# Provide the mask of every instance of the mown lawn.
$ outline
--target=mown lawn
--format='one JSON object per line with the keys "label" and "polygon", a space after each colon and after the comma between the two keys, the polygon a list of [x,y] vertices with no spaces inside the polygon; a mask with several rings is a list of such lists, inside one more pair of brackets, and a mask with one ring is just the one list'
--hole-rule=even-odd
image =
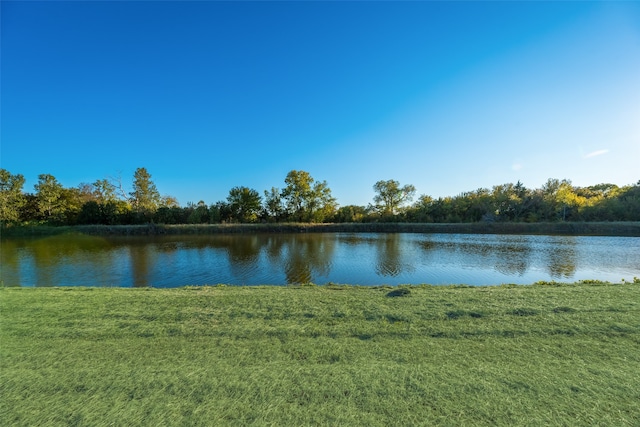
{"label": "mown lawn", "polygon": [[640,284],[584,284],[505,287],[410,287],[408,296],[387,297],[392,289],[330,286],[272,287],[211,287],[172,289],[0,288],[0,426],[72,425],[95,426],[357,425],[376,426],[446,425],[457,426],[492,425],[566,425],[639,426],[640,418]]}

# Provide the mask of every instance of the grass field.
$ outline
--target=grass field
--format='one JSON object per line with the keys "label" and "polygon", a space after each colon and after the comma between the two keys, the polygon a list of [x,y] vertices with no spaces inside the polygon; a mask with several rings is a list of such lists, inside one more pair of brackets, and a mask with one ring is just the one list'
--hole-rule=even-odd
{"label": "grass field", "polygon": [[[554,284],[507,287],[444,287],[370,288],[330,286],[268,287],[211,287],[175,289],[23,288],[0,288],[0,426],[156,426],[335,425],[406,426],[416,425],[639,426],[640,418],[640,283],[618,284],[586,283],[567,285]],[[391,298],[388,292],[406,289],[407,294]]]}

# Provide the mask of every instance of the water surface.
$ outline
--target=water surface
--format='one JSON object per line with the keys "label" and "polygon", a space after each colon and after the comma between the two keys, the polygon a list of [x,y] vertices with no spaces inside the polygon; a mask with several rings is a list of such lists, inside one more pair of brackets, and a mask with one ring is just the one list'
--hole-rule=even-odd
{"label": "water surface", "polygon": [[548,236],[396,233],[300,233],[294,234],[209,235],[185,236],[107,236],[66,235],[37,238],[6,238],[1,241],[1,279],[4,286],[60,286],[175,287],[189,285],[231,284],[236,285],[277,285],[312,282],[317,284],[334,283],[368,285],[427,284],[448,284],[493,285],[506,283],[527,284],[542,280],[572,281],[593,279],[617,282],[640,277],[640,237]]}

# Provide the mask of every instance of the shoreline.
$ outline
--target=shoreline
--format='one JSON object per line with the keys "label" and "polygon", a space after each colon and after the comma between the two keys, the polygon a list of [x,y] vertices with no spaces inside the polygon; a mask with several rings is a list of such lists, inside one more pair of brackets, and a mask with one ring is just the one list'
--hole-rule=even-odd
{"label": "shoreline", "polygon": [[0,283],[0,289],[14,290],[18,289],[76,291],[111,290],[150,291],[168,292],[185,290],[202,291],[221,289],[277,289],[284,290],[299,289],[348,290],[366,290],[378,292],[385,291],[393,294],[400,291],[400,295],[388,295],[392,296],[401,296],[409,294],[411,290],[438,289],[506,289],[529,288],[559,288],[563,287],[614,286],[640,285],[640,276],[629,280],[622,279],[614,282],[604,280],[592,279],[580,280],[572,282],[552,281],[539,281],[525,284],[507,283],[498,283],[487,285],[474,285],[462,283],[441,284],[419,283],[406,283],[395,285],[384,284],[374,285],[366,285],[328,282],[324,284],[308,283],[271,284],[252,285],[225,283],[194,285],[188,285],[172,287],[156,287],[151,285],[143,287],[129,287],[115,286],[109,287],[85,285],[81,286],[5,286]]}
{"label": "shoreline", "polygon": [[167,235],[273,233],[434,233],[457,234],[502,234],[527,235],[604,236],[640,237],[640,222],[556,222],[552,223],[324,223],[320,224],[300,223],[221,224],[175,225],[154,224],[136,225],[97,225],[51,226],[40,225],[3,227],[1,233],[2,237],[44,236],[71,233],[94,235]]}

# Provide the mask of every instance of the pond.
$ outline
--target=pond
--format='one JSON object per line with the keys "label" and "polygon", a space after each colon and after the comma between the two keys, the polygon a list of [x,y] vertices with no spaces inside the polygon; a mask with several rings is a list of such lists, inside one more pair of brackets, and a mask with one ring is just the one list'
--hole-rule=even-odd
{"label": "pond", "polygon": [[443,284],[493,285],[509,283],[528,284],[538,281],[554,281],[603,280],[617,282],[640,277],[640,237],[548,236],[453,234],[387,233],[300,233],[296,234],[256,234],[165,236],[111,236],[61,235],[42,238],[4,238],[1,243],[1,265],[0,278],[4,286],[176,287],[188,285],[275,285],[309,283],[323,284],[332,283],[360,285]]}

